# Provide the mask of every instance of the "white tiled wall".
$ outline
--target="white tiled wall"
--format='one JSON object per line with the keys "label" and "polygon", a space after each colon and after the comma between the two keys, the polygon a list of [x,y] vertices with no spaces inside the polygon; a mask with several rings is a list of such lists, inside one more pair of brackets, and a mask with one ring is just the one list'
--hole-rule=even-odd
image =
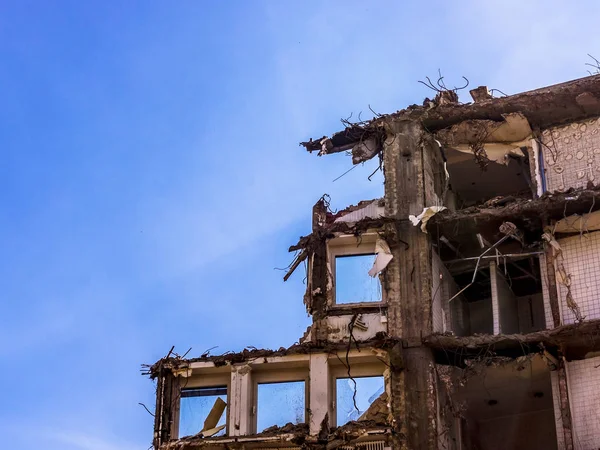
{"label": "white tiled wall", "polygon": [[493,325],[493,334],[501,334],[500,323],[500,317],[498,297],[497,293],[498,291],[496,271],[497,269],[495,262],[491,262],[489,268],[490,272],[491,290],[492,311]]}
{"label": "white tiled wall", "polygon": [[595,450],[600,448],[600,366],[600,357],[596,357],[567,363],[567,378],[569,389],[569,396],[573,424],[574,448],[584,450]]}
{"label": "white tiled wall", "polygon": [[[594,232],[558,240],[562,250],[564,270],[571,276],[571,293],[574,300],[578,305],[582,315],[587,320],[600,319],[600,232]],[[560,307],[564,324],[573,324],[576,320],[574,313],[567,307],[566,300],[567,289],[559,283]]]}

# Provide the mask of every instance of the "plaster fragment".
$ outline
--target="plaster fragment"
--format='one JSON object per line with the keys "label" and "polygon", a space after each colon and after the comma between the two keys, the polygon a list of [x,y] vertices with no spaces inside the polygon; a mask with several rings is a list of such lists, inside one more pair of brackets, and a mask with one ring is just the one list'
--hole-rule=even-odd
{"label": "plaster fragment", "polygon": [[427,223],[430,219],[432,217],[439,212],[448,208],[441,206],[431,206],[423,209],[423,212],[417,216],[409,215],[409,219],[413,225],[413,226],[417,226],[421,223],[421,230],[427,234],[426,227]]}
{"label": "plaster fragment", "polygon": [[375,251],[376,255],[377,255],[372,268],[368,272],[368,276],[374,277],[386,268],[389,263],[393,258],[389,246],[385,240],[379,237],[376,242]]}

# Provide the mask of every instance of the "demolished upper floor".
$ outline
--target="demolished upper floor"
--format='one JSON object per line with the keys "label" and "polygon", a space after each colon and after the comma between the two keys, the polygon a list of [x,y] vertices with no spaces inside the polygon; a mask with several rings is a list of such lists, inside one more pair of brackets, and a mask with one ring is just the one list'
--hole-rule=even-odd
{"label": "demolished upper floor", "polygon": [[[528,333],[580,321],[600,318],[595,306],[584,300],[590,295],[586,272],[575,263],[576,257],[585,260],[590,268],[595,267],[596,237],[600,165],[600,79],[598,75],[515,95],[492,99],[484,86],[472,91],[474,103],[460,105],[454,92],[441,92],[435,100],[365,122],[351,124],[337,134],[301,143],[309,151],[318,151],[320,155],[350,150],[354,164],[379,156],[385,176],[385,198],[374,201],[365,201],[334,214],[324,197],[313,208],[313,231],[289,249],[298,253],[290,272],[304,262],[307,266],[307,289],[304,301],[315,322],[310,340],[350,339],[348,319],[358,314],[359,323],[367,325],[362,335],[389,330],[387,296],[391,287],[386,268],[399,246],[408,245],[396,225],[409,221],[428,235],[432,251],[432,332],[451,332],[458,335]],[[403,168],[414,164],[418,167],[413,173]],[[572,291],[585,298],[573,298]],[[579,235],[580,242],[568,238]]]}
{"label": "demolished upper floor", "polygon": [[[371,158],[381,151],[382,143],[381,137],[387,120],[418,121],[431,133],[443,132],[460,123],[476,123],[483,120],[492,123],[502,123],[508,115],[517,114],[525,119],[532,130],[542,130],[564,124],[588,119],[600,115],[600,74],[518,94],[496,98],[492,97],[485,86],[472,90],[473,103],[462,104],[458,102],[458,97],[450,91],[440,92],[434,100],[425,99],[423,105],[412,105],[407,108],[391,114],[378,115],[372,120],[351,124],[342,131],[334,133],[331,137],[313,138],[300,144],[310,152],[316,151],[321,155],[351,150],[355,164]],[[510,142],[517,142],[514,135],[509,137]],[[502,140],[506,140],[508,135],[504,134]],[[366,152],[364,146],[369,146]]]}
{"label": "demolished upper floor", "polygon": [[[320,156],[350,150],[354,165],[379,155],[381,161],[387,143],[394,132],[391,124],[408,121],[417,123],[434,139],[443,161],[442,188],[440,204],[453,210],[481,204],[497,197],[513,196],[519,198],[539,197],[546,192],[563,191],[571,187],[586,187],[598,179],[597,167],[600,156],[596,140],[600,110],[600,74],[515,95],[493,98],[484,86],[471,90],[474,103],[460,104],[455,91],[442,90],[433,101],[426,99],[422,106],[414,105],[392,114],[378,115],[370,121],[351,123],[343,130],[332,135],[300,143],[310,152],[317,151]],[[547,174],[547,181],[541,174]]]}

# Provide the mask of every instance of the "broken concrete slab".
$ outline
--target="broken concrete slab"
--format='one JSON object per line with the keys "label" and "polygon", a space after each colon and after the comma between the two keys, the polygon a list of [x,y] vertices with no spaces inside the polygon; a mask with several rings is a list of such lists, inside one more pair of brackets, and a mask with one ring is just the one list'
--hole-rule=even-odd
{"label": "broken concrete slab", "polygon": [[582,233],[600,230],[600,211],[596,211],[591,213],[579,215],[579,214],[572,215],[559,220],[555,224],[547,229],[554,234],[567,234]]}

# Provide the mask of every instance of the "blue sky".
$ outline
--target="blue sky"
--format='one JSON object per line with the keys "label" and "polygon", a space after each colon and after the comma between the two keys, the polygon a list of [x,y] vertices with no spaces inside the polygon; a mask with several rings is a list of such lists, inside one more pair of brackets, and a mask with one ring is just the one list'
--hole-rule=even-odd
{"label": "blue sky", "polygon": [[449,84],[458,84],[463,74],[476,86],[483,84],[513,93],[586,75],[587,53],[600,55],[597,2],[457,2],[253,1],[105,2],[4,0],[0,2],[0,256],[0,387],[0,432],[13,449],[109,450],[148,449],[152,435],[152,419],[137,403],[153,404],[153,384],[139,375],[139,364],[157,361],[173,344],[181,354],[191,347],[194,356],[215,345],[218,353],[250,346],[275,347],[290,345],[300,337],[309,322],[302,304],[303,285],[300,271],[285,285],[279,270],[291,261],[286,248],[309,230],[311,205],[326,191],[336,208],[382,195],[381,176],[366,180],[374,164],[358,168],[336,182],[331,182],[351,166],[346,156],[318,158],[298,148],[298,141],[340,130],[339,118],[373,107],[378,112],[393,112],[432,94],[416,81],[442,69]]}

